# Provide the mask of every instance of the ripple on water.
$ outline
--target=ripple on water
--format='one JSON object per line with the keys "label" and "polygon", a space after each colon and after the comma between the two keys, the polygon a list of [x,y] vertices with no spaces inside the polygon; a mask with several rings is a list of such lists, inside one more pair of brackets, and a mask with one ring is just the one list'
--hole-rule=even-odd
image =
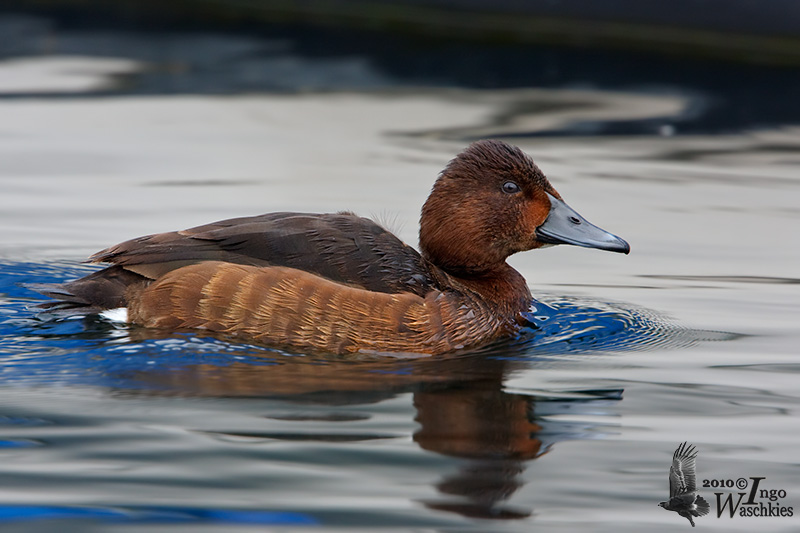
{"label": "ripple on water", "polygon": [[584,298],[546,295],[533,303],[526,317],[528,323],[515,343],[531,355],[567,353],[576,354],[584,353],[679,348],[690,346],[699,342],[729,340],[741,336],[733,333],[698,330],[679,325],[656,311],[623,303],[598,301]]}
{"label": "ripple on water", "polygon": [[[84,274],[89,270],[86,266],[61,263],[1,263],[0,268],[1,312],[5,319],[0,320],[0,335],[3,339],[2,355],[4,363],[0,373],[7,382],[52,382],[118,386],[124,382],[128,388],[144,374],[150,375],[174,373],[174,369],[192,367],[226,367],[233,373],[239,364],[247,367],[281,365],[298,357],[308,360],[304,378],[308,380],[309,368],[330,363],[325,360],[197,333],[160,332],[113,324],[95,317],[59,320],[37,320],[29,307],[39,301],[40,296],[20,284],[61,282]],[[699,342],[736,338],[734,334],[690,329],[676,324],[654,311],[627,304],[545,294],[534,302],[526,316],[527,322],[517,337],[468,352],[464,355],[488,355],[497,359],[525,361],[560,355],[687,347]],[[384,366],[369,369],[369,373],[399,376],[413,372],[404,364],[394,360]],[[171,388],[176,384],[156,379],[144,387]]]}

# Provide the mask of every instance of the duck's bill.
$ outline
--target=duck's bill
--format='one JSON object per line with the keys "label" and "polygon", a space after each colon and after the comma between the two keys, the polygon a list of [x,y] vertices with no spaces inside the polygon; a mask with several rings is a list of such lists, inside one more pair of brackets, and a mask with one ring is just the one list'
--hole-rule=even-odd
{"label": "duck's bill", "polygon": [[551,206],[549,214],[545,222],[536,229],[536,239],[547,244],[567,244],[628,254],[630,250],[629,244],[624,240],[588,222],[579,214],[562,201],[547,193]]}

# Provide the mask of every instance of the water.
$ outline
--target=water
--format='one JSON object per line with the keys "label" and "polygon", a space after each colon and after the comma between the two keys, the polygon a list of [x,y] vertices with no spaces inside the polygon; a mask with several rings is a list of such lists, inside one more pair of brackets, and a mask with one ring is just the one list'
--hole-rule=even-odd
{"label": "water", "polygon": [[[118,58],[93,57],[87,33],[56,33],[72,56],[20,57],[0,65],[0,165],[0,527],[5,531],[223,531],[392,529],[406,531],[673,531],[689,524],[656,506],[667,496],[672,451],[685,440],[699,447],[698,478],[710,482],[764,477],[759,487],[787,492],[772,505],[800,507],[798,362],[800,131],[790,123],[755,128],[776,120],[766,111],[750,123],[702,119],[720,116],[710,84],[658,91],[615,87],[489,88],[446,83],[406,86],[366,60],[351,57],[364,76],[335,59],[316,70],[305,54],[277,64],[317,80],[336,79],[332,91],[154,90],[129,89],[138,72],[151,82],[161,71],[126,53],[126,40],[103,34],[103,43],[116,43]],[[53,321],[38,319],[28,307],[41,299],[21,284],[69,280],[92,270],[80,261],[101,248],[139,235],[188,227],[223,218],[280,210],[319,212],[347,209],[383,220],[414,245],[419,209],[442,165],[474,137],[510,137],[535,159],[567,201],[587,218],[631,242],[630,257],[562,246],[512,257],[537,299],[522,337],[463,355],[438,358],[320,358],[199,335],[143,331],[96,319]],[[715,494],[738,491],[708,487],[700,491],[712,503],[712,515],[697,519],[698,527],[721,531],[795,531],[798,518],[717,517]],[[204,85],[177,72],[171,78],[193,87]]]}

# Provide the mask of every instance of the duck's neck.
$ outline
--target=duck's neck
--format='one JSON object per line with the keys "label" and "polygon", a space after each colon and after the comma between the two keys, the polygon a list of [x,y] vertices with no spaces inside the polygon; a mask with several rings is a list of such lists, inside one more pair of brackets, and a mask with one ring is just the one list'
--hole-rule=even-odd
{"label": "duck's neck", "polygon": [[472,273],[468,274],[448,272],[448,274],[453,280],[473,293],[478,295],[483,304],[502,314],[511,316],[526,311],[530,305],[532,297],[526,281],[523,276],[508,264],[504,262],[495,268],[478,274]]}

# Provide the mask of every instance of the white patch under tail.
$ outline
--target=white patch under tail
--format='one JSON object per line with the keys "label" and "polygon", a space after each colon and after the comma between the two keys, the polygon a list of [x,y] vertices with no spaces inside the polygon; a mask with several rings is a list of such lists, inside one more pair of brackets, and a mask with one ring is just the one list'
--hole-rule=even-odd
{"label": "white patch under tail", "polygon": [[100,313],[101,317],[112,322],[117,322],[128,323],[128,309],[125,307],[121,307],[107,310]]}

